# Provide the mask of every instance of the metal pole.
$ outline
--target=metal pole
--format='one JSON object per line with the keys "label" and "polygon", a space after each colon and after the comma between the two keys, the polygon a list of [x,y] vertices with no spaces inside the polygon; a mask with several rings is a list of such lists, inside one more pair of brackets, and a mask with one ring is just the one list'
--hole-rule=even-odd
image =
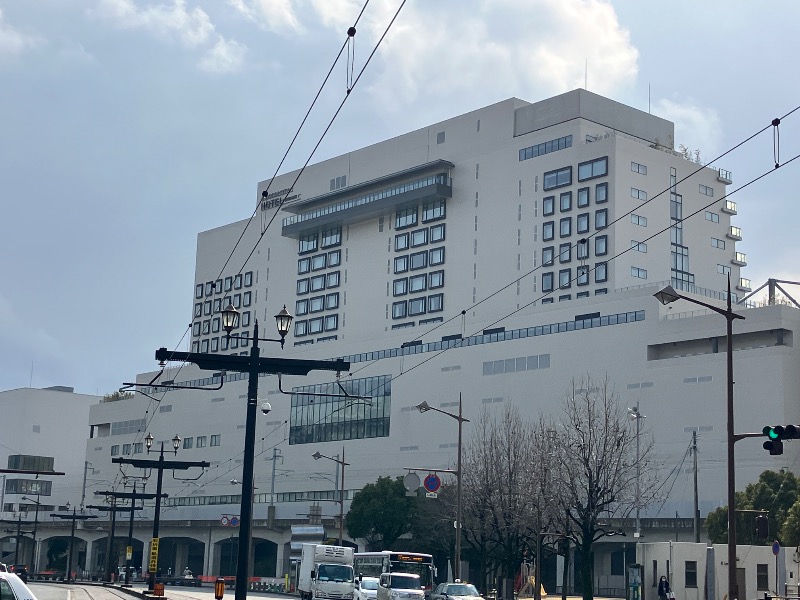
{"label": "metal pole", "polygon": [[21,512],[18,515],[18,522],[16,535],[15,540],[15,562],[18,563],[20,562],[19,556],[19,552],[21,529]]}
{"label": "metal pole", "polygon": [[242,496],[240,512],[238,555],[235,584],[235,600],[247,600],[248,585],[253,504],[253,479],[256,424],[258,383],[260,350],[258,344],[258,320],[254,323],[253,343],[250,354],[247,407],[246,413],[245,434],[242,481]]}
{"label": "metal pole", "polygon": [[457,454],[457,498],[456,533],[456,546],[455,551],[456,559],[456,563],[454,571],[456,580],[461,579],[461,537],[462,515],[462,427],[463,423],[462,412],[462,398],[460,393],[459,396],[458,429]]}
{"label": "metal pole", "polygon": [[274,506],[275,483],[276,471],[276,463],[277,455],[280,450],[277,448],[273,448],[272,467],[271,485],[270,498],[270,506]]}
{"label": "metal pole", "polygon": [[693,521],[694,539],[695,543],[700,543],[699,520],[699,511],[698,488],[698,470],[697,447],[697,440],[696,431],[693,431],[693,472],[694,494],[694,504]]}
{"label": "metal pole", "polygon": [[[155,509],[153,524],[153,532],[152,537],[154,541],[158,539],[159,533],[161,501],[163,474],[164,466],[164,444],[162,440],[157,470],[157,483]],[[152,593],[155,589],[157,565],[156,562],[156,569],[150,571],[148,579],[148,591]]]}
{"label": "metal pole", "polygon": [[345,466],[345,449],[343,445],[341,457],[341,469],[340,488],[339,501],[340,505],[339,528],[339,538],[338,542],[340,547],[342,545],[343,535],[343,517],[344,495]]}
{"label": "metal pole", "polygon": [[[137,482],[134,480],[133,489],[133,495],[131,499],[131,508],[129,520],[128,539],[127,546],[132,549],[134,518],[134,509],[136,505],[136,490]],[[126,549],[126,565],[125,578],[124,582],[126,586],[130,584],[130,575],[132,556],[128,559],[127,552],[127,548]]]}
{"label": "metal pole", "polygon": [[641,468],[640,461],[640,426],[641,416],[639,410],[639,405],[638,401],[635,408],[636,420],[636,535],[637,543],[641,535],[640,506],[640,472]]}
{"label": "metal pole", "polygon": [[36,573],[36,565],[35,561],[36,557],[36,539],[38,523],[39,499],[39,494],[37,494],[37,497],[35,513],[35,517],[33,533],[33,545],[31,553],[31,573]]}
{"label": "metal pole", "polygon": [[67,562],[66,574],[66,578],[65,578],[68,583],[71,581],[72,565],[75,536],[76,510],[75,506],[73,508],[72,521],[71,526],[70,543]]}
{"label": "metal pole", "polygon": [[85,497],[86,487],[87,473],[89,461],[84,461],[83,479],[82,484],[82,494],[80,506],[82,513],[85,505]]}
{"label": "metal pole", "polygon": [[112,559],[114,543],[113,542],[115,533],[116,515],[116,496],[112,496],[110,522],[110,526],[109,537],[107,547],[106,565],[107,581],[111,581],[113,572]]}
{"label": "metal pole", "polygon": [[725,315],[727,323],[726,331],[727,337],[727,457],[728,482],[727,491],[728,499],[728,596],[729,600],[738,600],[738,589],[736,575],[737,564],[736,553],[735,493],[735,454],[734,450],[735,438],[734,430],[733,359],[733,340],[732,325],[734,316],[731,307],[730,273],[728,279],[727,308]]}

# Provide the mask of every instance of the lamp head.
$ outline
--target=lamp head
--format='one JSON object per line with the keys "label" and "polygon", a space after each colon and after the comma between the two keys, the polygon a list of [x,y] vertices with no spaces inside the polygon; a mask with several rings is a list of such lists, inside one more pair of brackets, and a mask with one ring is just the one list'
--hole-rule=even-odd
{"label": "lamp head", "polygon": [[150,433],[148,433],[145,437],[144,439],[146,448],[148,452],[151,450],[154,439],[154,436]]}
{"label": "lamp head", "polygon": [[675,290],[671,285],[670,285],[657,292],[654,296],[662,305],[666,305],[676,301],[682,297]]}
{"label": "lamp head", "polygon": [[319,451],[316,451],[312,456],[315,460],[318,460],[323,457],[322,456]]}
{"label": "lamp head", "polygon": [[181,438],[180,436],[176,434],[172,439],[172,444],[174,449],[174,453],[176,454],[181,442]]}
{"label": "lamp head", "polygon": [[283,347],[284,340],[290,329],[293,317],[287,310],[285,304],[281,311],[275,315],[277,329],[281,339],[281,344]]}
{"label": "lamp head", "polygon": [[233,328],[237,327],[239,320],[239,311],[234,307],[230,301],[228,304],[222,311],[222,326],[228,336],[229,336]]}
{"label": "lamp head", "polygon": [[431,408],[426,401],[423,401],[423,402],[415,406],[419,410],[419,412],[423,413],[427,411],[431,410]]}

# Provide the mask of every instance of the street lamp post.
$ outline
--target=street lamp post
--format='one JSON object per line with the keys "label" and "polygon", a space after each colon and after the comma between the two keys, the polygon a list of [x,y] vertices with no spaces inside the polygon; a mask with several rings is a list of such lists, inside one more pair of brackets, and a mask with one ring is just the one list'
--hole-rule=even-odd
{"label": "street lamp post", "polygon": [[96,518],[96,516],[92,515],[76,514],[76,509],[74,506],[71,514],[61,514],[51,513],[51,517],[58,518],[64,520],[71,520],[71,526],[70,541],[66,568],[65,581],[69,583],[71,581],[73,557],[74,555],[75,527],[76,521],[80,520],[83,521]]}
{"label": "street lamp post", "polygon": [[422,413],[432,410],[446,415],[458,421],[457,460],[456,476],[457,482],[457,500],[456,521],[455,564],[454,575],[457,580],[461,578],[461,540],[462,518],[462,424],[470,421],[462,416],[462,402],[461,395],[459,393],[458,414],[451,413],[431,406],[425,401],[415,407]]}
{"label": "street lamp post", "polygon": [[[253,342],[249,356],[169,351],[165,348],[158,349],[155,354],[156,359],[162,363],[167,361],[190,362],[205,370],[248,373],[248,384],[242,476],[242,486],[237,569],[235,581],[235,600],[247,599],[252,524],[253,478],[259,373],[298,375],[307,375],[312,370],[346,372],[350,367],[350,363],[339,359],[331,361],[260,357],[259,341],[279,342],[283,346],[293,318],[284,307],[275,317],[280,339],[258,338],[258,320],[254,322],[253,337],[240,336]],[[228,335],[238,322],[238,312],[230,303],[222,312],[222,325]]]}
{"label": "street lamp post", "polygon": [[640,420],[646,418],[646,415],[641,414],[639,410],[639,402],[632,408],[628,408],[629,419],[636,422],[636,492],[635,507],[636,513],[635,532],[635,536],[637,543],[641,535],[640,508],[640,476],[641,472],[640,459]]}
{"label": "street lamp post", "polygon": [[41,495],[37,493],[37,499],[35,500],[22,495],[22,499],[30,502],[34,502],[36,506],[33,533],[33,546],[31,552],[31,573],[36,572],[35,564],[36,554],[36,541],[38,522],[38,515],[40,503],[39,500]]}
{"label": "street lamp post", "polygon": [[[152,536],[154,540],[159,538],[160,514],[164,463],[164,442],[161,440],[157,470],[157,482],[155,504],[155,509]],[[155,590],[156,569],[150,569],[148,589]],[[148,433],[145,437],[145,443],[148,454],[150,453],[154,439],[153,433]],[[174,455],[177,455],[178,448],[181,442],[181,438],[177,434],[172,438],[172,442]]]}
{"label": "street lamp post", "polygon": [[339,521],[339,534],[338,543],[341,547],[343,538],[343,522],[344,516],[343,512],[344,500],[344,490],[345,470],[345,466],[350,465],[345,460],[344,445],[342,449],[341,459],[323,455],[317,451],[311,456],[316,460],[323,458],[336,462],[340,466],[341,470],[339,497],[340,510]]}
{"label": "street lamp post", "polygon": [[728,539],[728,599],[733,600],[739,600],[736,576],[736,534],[735,511],[735,458],[734,445],[737,437],[734,432],[733,357],[733,341],[732,324],[735,319],[744,319],[745,317],[733,312],[731,306],[730,275],[728,274],[726,310],[715,306],[680,294],[670,285],[653,295],[664,305],[682,299],[709,309],[721,315],[726,318],[727,398],[727,465]]}

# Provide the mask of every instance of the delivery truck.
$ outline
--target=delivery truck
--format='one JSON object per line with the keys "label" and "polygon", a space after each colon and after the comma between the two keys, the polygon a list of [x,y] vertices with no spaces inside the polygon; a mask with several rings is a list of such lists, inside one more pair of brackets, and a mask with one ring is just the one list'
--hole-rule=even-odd
{"label": "delivery truck", "polygon": [[298,589],[302,600],[352,600],[354,595],[354,573],[353,566],[354,552],[353,548],[318,544],[303,544],[298,581]]}

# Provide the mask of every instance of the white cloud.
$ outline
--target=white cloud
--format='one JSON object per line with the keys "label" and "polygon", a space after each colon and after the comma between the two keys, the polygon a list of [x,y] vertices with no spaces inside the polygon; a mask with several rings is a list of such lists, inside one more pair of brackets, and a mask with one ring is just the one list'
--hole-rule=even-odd
{"label": "white cloud", "polygon": [[242,67],[247,50],[245,46],[235,41],[228,41],[220,36],[217,42],[203,57],[197,65],[201,70],[213,73],[226,73],[239,71]]}
{"label": "white cloud", "polygon": [[676,150],[682,144],[692,152],[700,149],[700,157],[703,162],[713,159],[721,150],[722,134],[722,127],[721,120],[716,110],[699,106],[690,99],[682,101],[662,99],[655,103],[654,113],[675,123],[675,139],[674,143]]}
{"label": "white cloud", "polygon": [[228,0],[229,4],[243,16],[257,24],[264,29],[283,35],[297,34],[306,31],[294,11],[295,0]]}
{"label": "white cloud", "polygon": [[21,33],[6,23],[3,16],[2,9],[0,9],[0,59],[7,57],[17,56],[27,50],[41,45],[43,42],[42,38]]}
{"label": "white cloud", "polygon": [[214,31],[214,27],[207,13],[198,7],[188,9],[186,0],[173,0],[172,4],[162,4],[141,8],[132,0],[101,0],[96,8],[88,12],[93,16],[106,20],[123,29],[143,29],[166,39],[177,39],[186,46],[193,47],[204,44],[209,41]]}

